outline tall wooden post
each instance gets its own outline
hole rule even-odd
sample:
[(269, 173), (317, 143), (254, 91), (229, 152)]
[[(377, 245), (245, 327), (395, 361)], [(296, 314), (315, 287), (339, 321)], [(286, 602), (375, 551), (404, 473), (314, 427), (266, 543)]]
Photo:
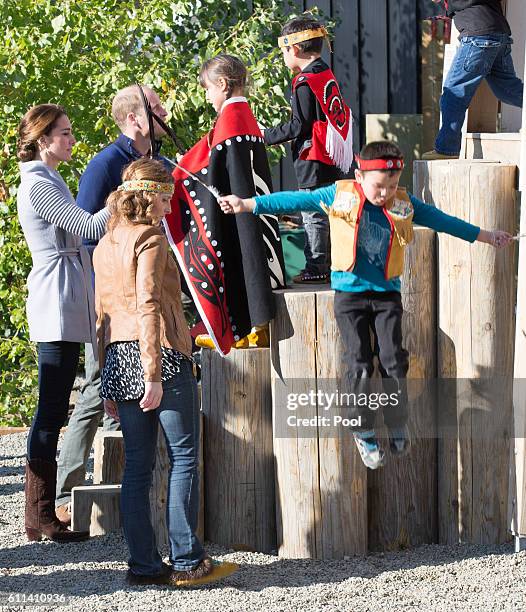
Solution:
[[(498, 252), (488, 245), (477, 243), (472, 245), (444, 234), (439, 234), (439, 290), (438, 369), (440, 380), (438, 403), (439, 407), (439, 540), (443, 543), (469, 542), (480, 543), (504, 542), (507, 534), (507, 512), (510, 433), (512, 422), (512, 387), (515, 278), (515, 251), (513, 246)], [(487, 229), (502, 229), (514, 233), (516, 216), (515, 190), (516, 166), (492, 163), (450, 162), (428, 162), (417, 162), (417, 166), (429, 166), (427, 194), (440, 209)], [(419, 168), (416, 176), (423, 177), (426, 173)]]
[(311, 399), (301, 409), (301, 418), (309, 421), (310, 425), (303, 427), (287, 426), (288, 416), (296, 417), (299, 411), (291, 408), (291, 398), (299, 399), (300, 395), (319, 392), (334, 393), (342, 390), (341, 343), (334, 316), (333, 291), (311, 289), (276, 291), (277, 312), (271, 328), (271, 350), (277, 518), (278, 549), (280, 556), (298, 558), (340, 559), (347, 555), (365, 554), (367, 550), (367, 500), (366, 469), (359, 457), (349, 427), (325, 427), (317, 418), (332, 418), (333, 410), (327, 411), (318, 399)]
[[(519, 242), (519, 261), (518, 274), (515, 347), (514, 382), (514, 392), (513, 396), (514, 410), (514, 440), (511, 470), (510, 474), (512, 530), (515, 537), (516, 550), (526, 550), (526, 377), (526, 239), (522, 238)], [(522, 196), (520, 216), (520, 235), (526, 234), (526, 94), (523, 106), (521, 138), (520, 185)]]
[[(437, 473), (434, 405), (432, 395), (426, 392), (426, 382), (432, 382), (436, 374), (436, 303), (434, 231), (417, 227), (414, 244), (408, 249), (402, 292), (405, 311), (404, 324), (405, 342), (411, 354), (409, 390), (412, 401), (409, 425), (414, 441), (409, 456), (395, 460), (387, 450), (388, 464), (376, 472), (365, 469), (357, 453), (350, 426), (323, 423), (337, 413), (345, 414), (345, 409), (328, 408), (320, 396), (298, 408), (301, 394), (345, 392), (344, 367), (341, 341), (334, 315), (334, 291), (313, 289), (277, 292), (277, 313), (272, 325), (271, 344), (278, 543), (280, 556), (335, 559), (372, 550), (391, 550), (436, 541), (437, 521), (436, 485)], [(304, 419), (307, 423), (304, 427), (286, 426), (287, 417)], [(293, 406), (286, 398), (298, 401)]]
[(268, 348), (234, 350), (224, 358), (214, 351), (202, 350), (202, 403), (205, 427), (205, 531), (206, 539), (231, 548), (270, 553), (276, 546), (274, 487), (274, 466), (272, 448), (272, 411), (270, 381), (270, 352)]
[[(410, 366), (408, 374), (409, 414), (408, 426), (412, 437), (411, 453), (397, 460), (388, 454), (388, 463), (381, 469), (368, 472), (368, 516), (369, 550), (395, 550), (437, 541), (437, 452), (434, 384), (436, 377), (436, 282), (435, 233), (428, 228), (415, 228), (415, 240), (406, 251), (405, 270), (402, 279), (402, 297), (404, 309), (403, 329), (404, 345), (410, 354)], [(387, 447), (387, 433), (383, 430), (384, 442)]]

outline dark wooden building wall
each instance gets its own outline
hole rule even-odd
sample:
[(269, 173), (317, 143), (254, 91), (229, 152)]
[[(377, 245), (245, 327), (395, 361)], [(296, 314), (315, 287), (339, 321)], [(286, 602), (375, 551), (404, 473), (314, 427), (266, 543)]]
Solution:
[[(324, 15), (337, 21), (333, 39), (333, 53), (324, 52), (324, 58), (331, 67), (339, 82), (344, 96), (351, 107), (354, 118), (354, 134), (355, 150), (359, 149), (365, 138), (365, 116), (369, 113), (415, 114), (421, 112), (420, 79), (420, 59), (421, 21), (427, 17), (441, 13), (442, 9), (430, 0), (294, 0), (300, 12), (317, 6)], [(289, 149), (288, 154), (274, 173), (274, 189), (293, 189), (297, 187)]]

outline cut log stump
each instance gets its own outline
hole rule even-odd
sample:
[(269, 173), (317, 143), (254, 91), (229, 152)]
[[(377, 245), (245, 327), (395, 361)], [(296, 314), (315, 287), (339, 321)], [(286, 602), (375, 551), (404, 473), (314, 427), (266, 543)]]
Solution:
[(106, 431), (102, 430), (96, 434), (94, 442), (94, 471), (93, 480), (94, 484), (121, 484), (124, 470), (125, 459), (124, 452), (124, 443), (121, 431)]
[(121, 488), (120, 483), (110, 485), (97, 485), (77, 486), (72, 489), (72, 530), (90, 531), (90, 536), (103, 535), (112, 531), (119, 530), (121, 525), (119, 509)]
[(388, 449), (387, 429), (377, 428), (388, 457), (386, 465), (381, 469), (368, 472), (368, 512), (369, 550), (374, 551), (403, 549), (437, 541), (437, 457), (435, 383), (437, 363), (436, 358), (436, 283), (435, 232), (427, 228), (415, 227), (415, 239), (407, 249), (405, 259), (405, 270), (402, 279), (402, 298), (404, 310), (403, 325), (403, 344), (410, 354), (410, 365), (408, 375), (409, 414), (408, 425), (412, 439), (412, 448), (405, 457), (393, 458)]
[(234, 549), (269, 552), (276, 547), (274, 489), (274, 471), (272, 451), (272, 408), (270, 384), (270, 350), (265, 348), (232, 350), (226, 358), (206, 348), (202, 353), (202, 403), (205, 422), (205, 531), (206, 539)]
[[(318, 419), (328, 418), (330, 424), (333, 414), (316, 398), (304, 403), (304, 394), (312, 398), (311, 392), (336, 393), (341, 389), (341, 343), (334, 316), (333, 292), (315, 287), (309, 289), (276, 291), (277, 312), (271, 328), (271, 350), (275, 460), (278, 550), (281, 557), (303, 558), (338, 559), (348, 555), (363, 554), (367, 552), (367, 490), (366, 469), (360, 459), (349, 427), (333, 427)], [(296, 416), (306, 420), (306, 427), (297, 427)]]
[[(438, 431), (439, 435), (438, 472), (439, 543), (448, 544), (462, 543), (497, 544), (508, 540), (508, 478), (510, 466), (510, 438), (512, 429), (513, 359), (516, 253), (513, 245), (499, 251), (486, 244), (470, 244), (442, 233), (438, 240), (438, 261), (440, 296), (438, 308)], [(427, 191), (427, 200), (445, 212), (461, 218), (483, 228), (504, 230), (513, 234), (516, 230), (516, 166), (507, 164), (459, 161), (415, 162), (416, 192)]]

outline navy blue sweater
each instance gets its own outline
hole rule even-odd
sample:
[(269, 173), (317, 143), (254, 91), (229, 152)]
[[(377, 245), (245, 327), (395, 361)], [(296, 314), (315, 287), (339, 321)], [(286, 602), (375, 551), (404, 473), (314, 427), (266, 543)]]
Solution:
[[(104, 207), (107, 197), (122, 183), (122, 174), (124, 167), (143, 156), (133, 147), (133, 139), (121, 134), (114, 142), (107, 146), (91, 159), (80, 179), (78, 193), (76, 201), (81, 208), (93, 215)], [(171, 173), (172, 167), (167, 159), (159, 155), (159, 146), (155, 156), (163, 162)], [(98, 241), (91, 240), (85, 240), (85, 244), (95, 247)]]

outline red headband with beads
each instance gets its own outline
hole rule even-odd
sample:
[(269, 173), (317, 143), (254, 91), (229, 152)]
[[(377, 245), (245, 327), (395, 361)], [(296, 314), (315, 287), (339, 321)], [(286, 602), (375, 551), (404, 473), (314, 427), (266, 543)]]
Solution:
[(404, 166), (404, 162), (402, 158), (398, 158), (382, 159), (382, 158), (370, 160), (365, 160), (361, 158), (357, 155), (354, 156), (358, 165), (358, 169), (365, 171), (378, 170), (403, 170)]

